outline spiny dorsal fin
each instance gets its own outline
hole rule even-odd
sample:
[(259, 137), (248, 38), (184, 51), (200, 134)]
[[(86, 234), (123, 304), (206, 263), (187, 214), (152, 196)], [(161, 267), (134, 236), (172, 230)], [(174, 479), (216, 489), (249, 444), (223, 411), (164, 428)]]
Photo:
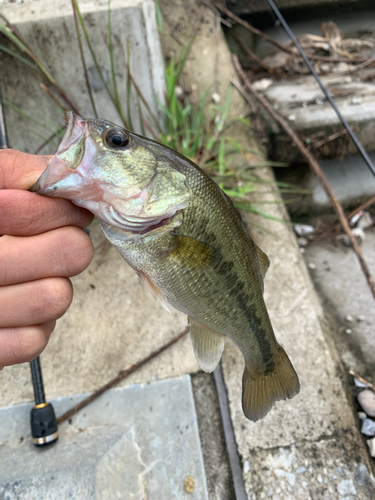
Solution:
[(171, 313), (170, 305), (169, 305), (168, 301), (164, 295), (162, 293), (155, 283), (152, 282), (149, 277), (145, 275), (142, 271), (136, 271), (141, 280), (146, 287), (155, 299), (161, 304), (164, 309), (170, 313)]
[(224, 347), (224, 334), (217, 332), (206, 326), (189, 318), (191, 326), (190, 335), (193, 346), (195, 356), (202, 370), (209, 373), (215, 369), (220, 360)]
[(266, 254), (256, 245), (255, 245), (261, 270), (262, 276), (263, 280), (268, 269), (270, 264), (270, 262)]
[(173, 249), (169, 254), (170, 256), (179, 260), (186, 266), (192, 268), (208, 267), (214, 258), (213, 252), (209, 246), (202, 242), (190, 237), (179, 235), (173, 235)]

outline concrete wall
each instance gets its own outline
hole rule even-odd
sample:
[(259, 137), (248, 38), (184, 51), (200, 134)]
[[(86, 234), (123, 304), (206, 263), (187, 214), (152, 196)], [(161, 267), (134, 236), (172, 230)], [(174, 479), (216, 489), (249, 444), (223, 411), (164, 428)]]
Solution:
[[(7, 3), (1, 7), (1, 11), (18, 29), (82, 115), (90, 117), (94, 116), (86, 86), (76, 33), (70, 0), (26, 0), (23, 4)], [(156, 25), (154, 1), (150, 0), (111, 0), (111, 14), (116, 79), (122, 107), (126, 110), (126, 96), (127, 74), (125, 64), (127, 60), (127, 46), (129, 42), (130, 64), (132, 73), (155, 114), (162, 120), (158, 112), (157, 101), (163, 100), (164, 79), (163, 62)], [(34, 118), (48, 125), (52, 129), (62, 125), (62, 111), (41, 89), (30, 68), (2, 51), (0, 55), (0, 81), (4, 98)], [(91, 2), (87, 0), (79, 0), (79, 6), (100, 65), (110, 81), (111, 70), (108, 46), (108, 4), (106, 0)], [(12, 110), (6, 107), (5, 111), (10, 144), (14, 148), (33, 153), (43, 141), (43, 137), (49, 137), (51, 133)], [(99, 117), (107, 119), (116, 123), (121, 123), (120, 117), (113, 106), (99, 77), (97, 77), (94, 95)], [(141, 132), (139, 113), (139, 101), (133, 88), (130, 103), (134, 131)], [(95, 77), (95, 67), (86, 45), (83, 41), (87, 65), (91, 74)], [(43, 149), (42, 153), (50, 153), (56, 151), (56, 143)], [(152, 122), (142, 104), (142, 114), (148, 123)], [(0, 43), (12, 48), (12, 44), (1, 36)]]

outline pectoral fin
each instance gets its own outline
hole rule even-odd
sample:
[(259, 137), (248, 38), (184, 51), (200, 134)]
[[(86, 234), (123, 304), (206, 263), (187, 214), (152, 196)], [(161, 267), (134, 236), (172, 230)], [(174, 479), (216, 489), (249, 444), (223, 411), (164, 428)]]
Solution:
[(220, 360), (224, 347), (224, 334), (217, 332), (202, 324), (193, 320), (190, 320), (191, 326), (190, 335), (193, 346), (195, 356), (202, 370), (209, 373), (215, 369)]
[(140, 271), (136, 271), (141, 280), (152, 295), (162, 306), (165, 310), (171, 313), (170, 305), (169, 304), (166, 298), (162, 293), (158, 287), (150, 280), (150, 278)]
[(173, 248), (169, 254), (170, 257), (180, 260), (184, 266), (192, 268), (208, 267), (214, 258), (213, 252), (209, 246), (202, 242), (190, 237), (178, 235), (173, 235)]

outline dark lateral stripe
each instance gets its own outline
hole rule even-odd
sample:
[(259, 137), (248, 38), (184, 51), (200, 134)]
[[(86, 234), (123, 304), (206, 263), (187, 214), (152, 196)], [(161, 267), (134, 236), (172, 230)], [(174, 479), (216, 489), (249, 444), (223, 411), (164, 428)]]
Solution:
[(274, 369), (275, 365), (272, 354), (270, 343), (267, 338), (265, 330), (262, 327), (258, 326), (255, 317), (253, 316), (250, 321), (250, 325), (251, 331), (255, 336), (261, 353), (262, 359), (266, 366), (266, 373), (271, 371)]

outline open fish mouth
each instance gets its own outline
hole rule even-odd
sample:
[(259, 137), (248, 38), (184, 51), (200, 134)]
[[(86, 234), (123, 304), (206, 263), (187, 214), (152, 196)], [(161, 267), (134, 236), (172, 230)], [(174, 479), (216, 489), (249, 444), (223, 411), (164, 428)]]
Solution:
[(87, 125), (83, 119), (71, 111), (67, 111), (64, 115), (64, 120), (67, 126), (64, 136), (56, 153), (49, 163), (46, 169), (36, 182), (30, 189), (30, 191), (49, 196), (56, 197), (66, 197), (68, 190), (70, 195), (81, 190), (82, 178), (78, 169), (85, 152), (85, 140), (88, 135), (88, 129)]

